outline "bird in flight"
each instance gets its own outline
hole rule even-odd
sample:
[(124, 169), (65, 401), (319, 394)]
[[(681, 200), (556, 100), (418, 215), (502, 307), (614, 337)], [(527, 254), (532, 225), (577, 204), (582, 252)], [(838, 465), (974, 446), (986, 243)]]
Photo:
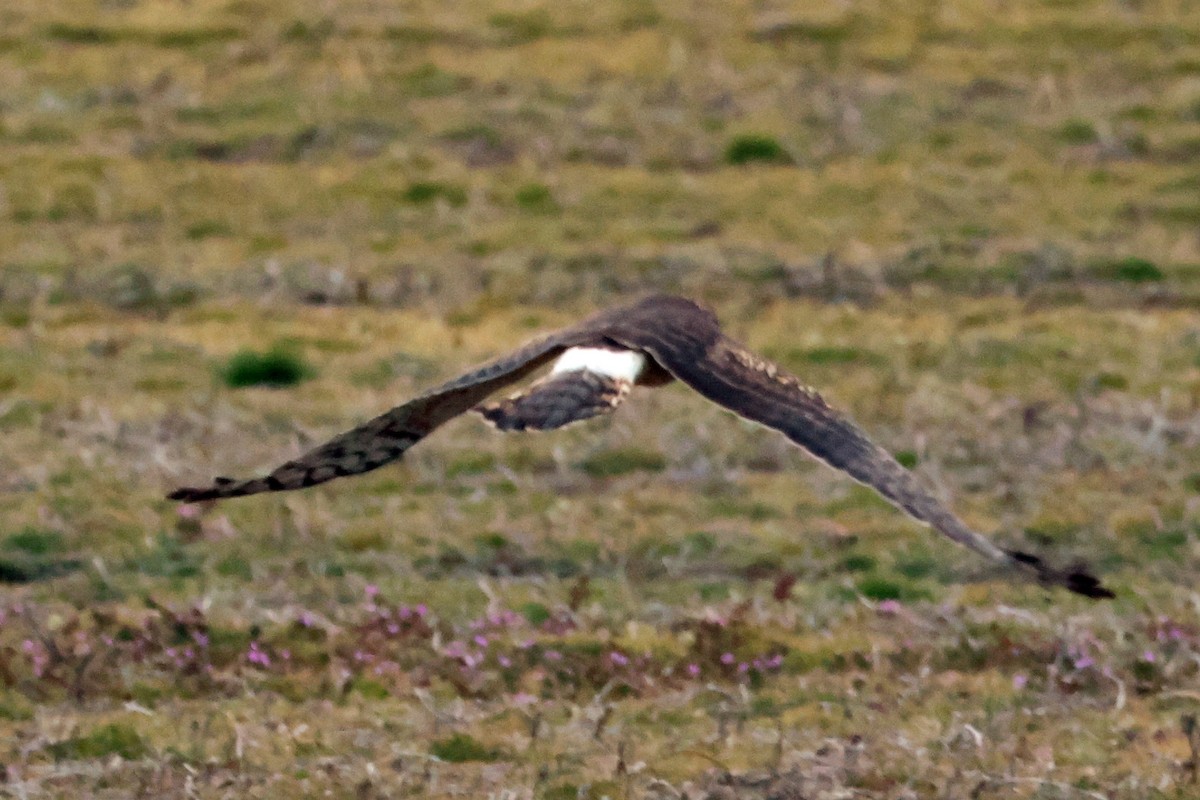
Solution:
[[(1115, 596), (1084, 568), (1058, 569), (1029, 553), (1002, 548), (969, 528), (886, 450), (872, 442), (858, 426), (829, 406), (820, 395), (786, 371), (724, 335), (714, 314), (683, 297), (656, 295), (600, 313), (532, 343), (423, 394), (279, 466), (265, 476), (242, 480), (220, 477), (207, 487), (177, 489), (167, 497), (187, 503), (309, 487), (337, 478), (368, 472), (400, 458), (410, 447), (453, 418), (473, 409), (503, 431), (549, 430), (615, 410), (635, 385), (658, 386), (677, 380), (735, 414), (778, 431), (817, 458), (873, 489), (911, 516), (988, 559), (1031, 575), (1041, 582), (1097, 599)], [(528, 376), (553, 361), (550, 372), (517, 395), (485, 405), (489, 395)]]

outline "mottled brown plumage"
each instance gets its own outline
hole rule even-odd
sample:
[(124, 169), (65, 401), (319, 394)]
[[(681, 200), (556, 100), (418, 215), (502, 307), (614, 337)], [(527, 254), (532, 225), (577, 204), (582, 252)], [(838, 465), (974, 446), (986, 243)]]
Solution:
[(527, 390), (498, 402), (477, 406), (474, 410), (501, 431), (552, 430), (614, 411), (627, 396), (633, 386), (632, 382), (584, 369), (554, 374), (536, 383)]
[[(920, 521), (987, 558), (1033, 575), (1040, 580), (1096, 599), (1113, 595), (1084, 569), (1059, 570), (1024, 552), (1005, 550), (971, 530), (886, 451), (872, 442), (856, 425), (835, 411), (814, 391), (776, 365), (752, 353), (723, 334), (714, 315), (685, 298), (654, 295), (630, 305), (606, 311), (534, 343), (403, 404), (258, 478), (240, 481), (218, 478), (210, 487), (177, 489), (169, 498), (189, 502), (307, 487), (338, 477), (367, 472), (399, 458), (412, 445), (450, 419), (478, 406), (489, 395), (533, 373), (569, 348), (596, 347), (634, 351), (648, 357), (648, 369), (638, 382), (653, 385), (677, 379), (712, 401), (748, 419), (777, 430), (821, 460), (869, 486)], [(545, 429), (612, 410), (628, 392), (601, 376), (589, 377), (584, 370), (555, 374), (525, 394), (478, 410), (501, 427)]]

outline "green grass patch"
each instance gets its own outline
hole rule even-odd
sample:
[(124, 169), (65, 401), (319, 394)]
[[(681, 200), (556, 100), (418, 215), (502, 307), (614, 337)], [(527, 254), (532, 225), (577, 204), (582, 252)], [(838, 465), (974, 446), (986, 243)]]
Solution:
[(524, 12), (508, 12), (496, 13), (488, 17), (488, 24), (500, 35), (503, 42), (510, 45), (528, 43), (547, 36), (552, 30), (552, 21), (546, 9), (539, 8)]
[(930, 599), (931, 595), (926, 591), (918, 588), (908, 583), (880, 576), (868, 576), (858, 582), (857, 589), (864, 597), (875, 601), (890, 600), (913, 601)]
[(41, 530), (31, 527), (27, 527), (4, 538), (2, 546), (5, 550), (25, 552), (30, 555), (41, 556), (62, 552), (65, 548), (63, 537), (59, 532)]
[(724, 156), (726, 163), (738, 166), (756, 163), (787, 164), (791, 162), (791, 158), (783, 147), (775, 138), (761, 134), (745, 134), (734, 137), (727, 145)]
[(466, 191), (461, 186), (429, 181), (421, 181), (410, 184), (403, 193), (403, 198), (406, 202), (416, 205), (428, 204), (440, 200), (456, 207), (465, 205), (467, 201)]
[(246, 581), (253, 580), (253, 572), (247, 558), (235, 552), (222, 558), (213, 566), (218, 574), (225, 577), (237, 578)]
[(28, 527), (5, 537), (0, 547), (0, 583), (21, 584), (54, 578), (78, 569), (83, 565), (79, 559), (63, 558), (59, 555), (67, 549), (60, 533)]
[(514, 196), (517, 205), (526, 211), (537, 213), (553, 213), (558, 207), (549, 188), (543, 184), (537, 183), (529, 183), (518, 188)]
[(1098, 140), (1098, 134), (1094, 125), (1086, 120), (1078, 119), (1072, 119), (1062, 124), (1055, 132), (1056, 138), (1069, 145), (1081, 145), (1093, 143)]
[(477, 452), (458, 457), (446, 465), (445, 475), (449, 480), (465, 476), (478, 475), (494, 471), (496, 464), (496, 458), (493, 454), (485, 452)]
[(261, 386), (279, 388), (294, 386), (315, 376), (315, 369), (293, 350), (279, 345), (265, 352), (244, 350), (232, 356), (220, 372), (222, 380), (229, 388), (241, 388)]
[(536, 626), (540, 626), (551, 618), (551, 611), (544, 604), (536, 602), (529, 602), (524, 604), (520, 608), (520, 612), (531, 625)]
[(225, 42), (242, 37), (242, 31), (232, 27), (221, 27), (166, 30), (146, 30), (133, 28), (106, 27), (57, 22), (46, 26), (42, 34), (48, 39), (69, 44), (101, 46), (125, 43), (147, 44), (164, 48), (188, 48), (207, 44)]
[(931, 577), (938, 569), (940, 562), (932, 557), (924, 555), (913, 555), (898, 559), (895, 568), (898, 573), (908, 579), (915, 580)]
[(1096, 262), (1088, 266), (1088, 274), (1098, 279), (1131, 283), (1141, 283), (1161, 281), (1165, 279), (1165, 275), (1160, 267), (1147, 259), (1132, 256), (1116, 259)]
[(227, 223), (217, 220), (203, 220), (190, 225), (185, 229), (184, 234), (189, 240), (197, 241), (212, 237), (223, 236), (229, 236), (233, 234), (233, 230)]
[(152, 549), (133, 558), (127, 564), (127, 568), (144, 575), (172, 579), (181, 579), (195, 577), (200, 573), (202, 560), (176, 538), (163, 534), (158, 537)]
[(451, 95), (466, 88), (470, 82), (467, 78), (444, 70), (431, 63), (427, 63), (408, 73), (401, 78), (401, 84), (409, 94), (419, 97), (430, 98)]
[(471, 762), (489, 762), (497, 760), (501, 757), (501, 753), (495, 749), (487, 747), (470, 735), (462, 733), (456, 733), (448, 738), (436, 741), (431, 744), (430, 751), (433, 756), (443, 761), (452, 763)]
[(637, 448), (624, 448), (598, 452), (577, 463), (576, 467), (592, 478), (606, 478), (615, 477), (639, 471), (660, 472), (666, 468), (666, 458), (659, 453)]
[(112, 723), (103, 726), (83, 736), (75, 737), (49, 745), (46, 750), (57, 760), (99, 759), (115, 755), (127, 760), (134, 760), (142, 758), (150, 754), (150, 748), (134, 728), (126, 724)]
[(864, 572), (872, 570), (877, 566), (877, 559), (872, 556), (864, 554), (853, 554), (843, 559), (841, 565), (844, 570), (855, 572)]

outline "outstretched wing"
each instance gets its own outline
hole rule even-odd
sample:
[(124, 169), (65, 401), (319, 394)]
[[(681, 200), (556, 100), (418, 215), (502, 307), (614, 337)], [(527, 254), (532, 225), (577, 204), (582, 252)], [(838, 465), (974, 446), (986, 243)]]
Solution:
[(643, 351), (662, 367), (708, 399), (744, 417), (777, 430), (821, 460), (869, 486), (920, 521), (991, 560), (1034, 573), (1042, 583), (1058, 585), (1094, 599), (1114, 596), (1084, 569), (1058, 570), (1027, 553), (1005, 550), (970, 529), (923, 486), (916, 476), (897, 462), (888, 451), (873, 443), (859, 427), (830, 407), (821, 396), (775, 364), (752, 353), (722, 333), (713, 314), (681, 298), (660, 298), (653, 308), (615, 321), (604, 333), (615, 342)]
[(303, 488), (336, 478), (368, 472), (400, 458), (407, 449), (446, 422), (470, 409), (492, 393), (528, 375), (552, 359), (573, 342), (581, 328), (572, 328), (533, 343), (509, 355), (483, 366), (428, 392), (328, 441), (296, 459), (288, 461), (264, 476), (245, 480), (218, 478), (208, 487), (183, 487), (169, 494), (168, 499), (191, 502)]

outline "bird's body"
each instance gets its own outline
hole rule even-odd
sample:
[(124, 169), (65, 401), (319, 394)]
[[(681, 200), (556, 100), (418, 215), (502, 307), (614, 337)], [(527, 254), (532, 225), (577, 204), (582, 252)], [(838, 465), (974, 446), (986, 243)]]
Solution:
[[(1003, 549), (970, 529), (885, 450), (872, 442), (860, 428), (830, 407), (819, 394), (775, 364), (751, 352), (723, 334), (714, 315), (686, 298), (658, 295), (601, 313), (528, 345), (411, 400), (281, 466), (265, 476), (248, 480), (216, 479), (210, 487), (177, 489), (169, 498), (189, 502), (308, 487), (334, 478), (367, 472), (401, 457), (407, 449), (450, 419), (473, 409), (502, 430), (548, 430), (615, 410), (635, 385), (656, 386), (677, 380), (738, 415), (777, 430), (821, 460), (874, 489), (914, 517), (991, 560), (1031, 573), (1044, 583), (1058, 585), (1093, 598), (1113, 595), (1085, 570), (1055, 570), (1033, 555)], [(500, 402), (480, 405), (489, 396), (554, 361), (550, 374), (521, 393)]]

